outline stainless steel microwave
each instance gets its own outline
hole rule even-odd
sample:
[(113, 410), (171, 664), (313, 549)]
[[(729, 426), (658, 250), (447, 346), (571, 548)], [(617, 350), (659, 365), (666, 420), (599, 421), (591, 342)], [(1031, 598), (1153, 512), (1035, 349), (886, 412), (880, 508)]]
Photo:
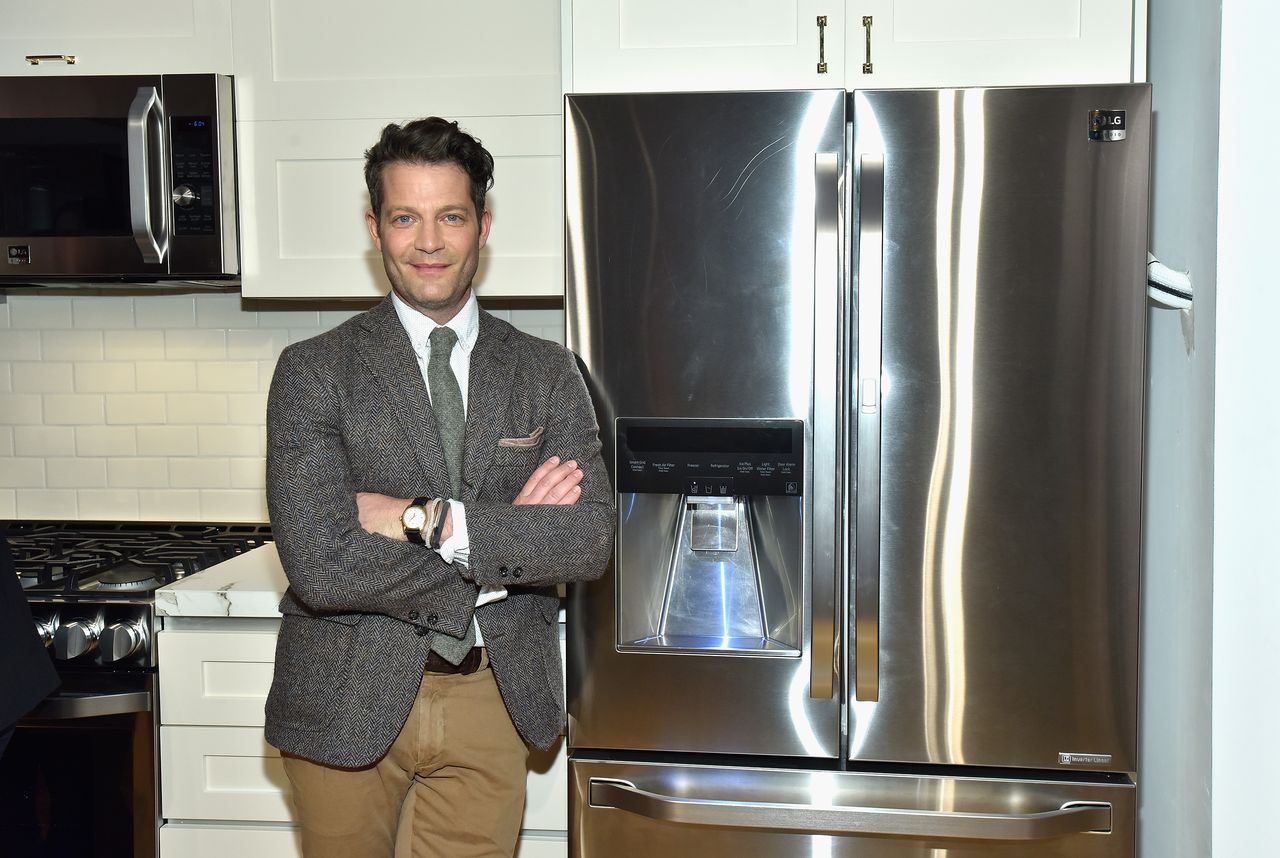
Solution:
[(94, 282), (233, 281), (239, 277), (232, 78), (213, 74), (131, 76), (0, 77), (0, 287), (22, 283)]

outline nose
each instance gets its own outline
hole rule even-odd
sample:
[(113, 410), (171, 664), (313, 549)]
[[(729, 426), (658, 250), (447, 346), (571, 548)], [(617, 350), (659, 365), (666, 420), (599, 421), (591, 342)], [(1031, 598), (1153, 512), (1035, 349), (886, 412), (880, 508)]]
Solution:
[(424, 220), (419, 226), (415, 233), (415, 248), (427, 253), (434, 253), (444, 246), (439, 224), (433, 220)]

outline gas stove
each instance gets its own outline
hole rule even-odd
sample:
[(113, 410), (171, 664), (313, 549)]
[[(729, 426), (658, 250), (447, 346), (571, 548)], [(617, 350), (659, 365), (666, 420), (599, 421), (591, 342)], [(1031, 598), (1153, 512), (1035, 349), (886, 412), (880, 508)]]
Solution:
[(35, 618), (36, 627), (60, 670), (154, 670), (154, 590), (272, 540), (268, 525), (226, 525), (202, 523), (122, 523), (39, 521), (0, 522), (8, 537), (15, 559), (16, 571)]

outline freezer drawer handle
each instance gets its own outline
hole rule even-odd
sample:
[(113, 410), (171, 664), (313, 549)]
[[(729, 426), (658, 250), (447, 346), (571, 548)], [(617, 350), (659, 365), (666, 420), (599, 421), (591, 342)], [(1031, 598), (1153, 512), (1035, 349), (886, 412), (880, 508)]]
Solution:
[(1026, 814), (970, 813), (870, 807), (823, 807), (810, 805), (716, 800), (698, 800), (660, 795), (643, 790), (626, 781), (593, 778), (590, 782), (590, 806), (617, 809), (653, 819), (680, 824), (791, 831), (820, 834), (885, 835), (925, 838), (1026, 841), (1083, 833), (1111, 833), (1112, 807), (1107, 803), (1070, 802), (1050, 811)]

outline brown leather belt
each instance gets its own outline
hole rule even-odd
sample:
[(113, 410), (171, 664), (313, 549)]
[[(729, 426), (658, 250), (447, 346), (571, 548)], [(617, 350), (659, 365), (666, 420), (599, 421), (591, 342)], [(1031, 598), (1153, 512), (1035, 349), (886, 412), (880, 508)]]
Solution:
[(450, 663), (434, 651), (429, 652), (425, 668), (426, 672), (435, 673), (469, 675), (477, 671), (480, 667), (483, 654), (483, 647), (476, 646), (472, 648), (459, 664), (455, 665)]

